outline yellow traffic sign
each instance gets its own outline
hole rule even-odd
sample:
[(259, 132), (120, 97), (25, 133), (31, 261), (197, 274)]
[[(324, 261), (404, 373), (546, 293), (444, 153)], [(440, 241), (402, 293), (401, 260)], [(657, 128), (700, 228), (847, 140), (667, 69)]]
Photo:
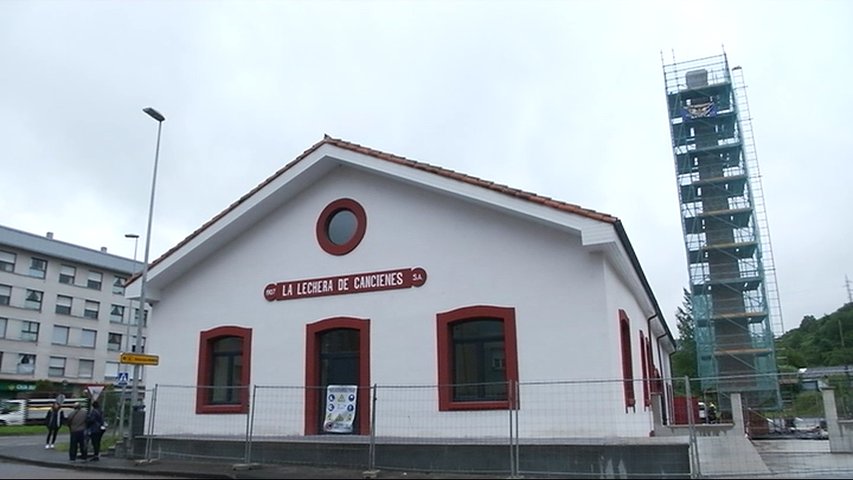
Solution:
[(124, 364), (145, 365), (159, 365), (159, 356), (157, 355), (146, 354), (128, 353), (122, 353), (120, 357), (120, 363)]

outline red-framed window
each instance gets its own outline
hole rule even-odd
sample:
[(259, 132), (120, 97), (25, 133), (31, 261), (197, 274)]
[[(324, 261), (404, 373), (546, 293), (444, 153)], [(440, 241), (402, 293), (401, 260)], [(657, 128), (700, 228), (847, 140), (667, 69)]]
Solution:
[(437, 330), (439, 411), (507, 409), (518, 404), (513, 400), (515, 387), (518, 381), (518, 365), (515, 314), (514, 308), (490, 306), (469, 306), (437, 314)]
[(656, 387), (656, 379), (660, 376), (654, 362), (652, 342), (651, 334), (646, 340), (646, 348), (645, 350), (646, 360), (648, 367), (648, 382), (649, 398), (645, 404), (650, 405), (650, 394), (655, 393), (660, 393)]
[(635, 407), (636, 402), (635, 398), (633, 372), (633, 363), (631, 343), (630, 324), (629, 318), (624, 310), (619, 309), (619, 327), (621, 347), (622, 372), (623, 380), (624, 399), (626, 408), (631, 408)]
[(353, 199), (343, 198), (334, 201), (325, 207), (319, 216), (316, 225), (316, 234), (319, 245), (326, 252), (333, 255), (344, 255), (355, 249), (364, 237), (366, 231), (367, 219), (365, 209)]
[(643, 383), (643, 393), (644, 405), (647, 409), (650, 405), (650, 388), (651, 366), (649, 362), (648, 349), (649, 345), (648, 340), (645, 336), (642, 330), (640, 330), (639, 335), (640, 355), (641, 359)]
[(200, 333), (196, 401), (196, 413), (209, 414), (247, 413), (249, 409), (249, 397), (252, 344), (252, 329), (233, 326), (221, 326)]

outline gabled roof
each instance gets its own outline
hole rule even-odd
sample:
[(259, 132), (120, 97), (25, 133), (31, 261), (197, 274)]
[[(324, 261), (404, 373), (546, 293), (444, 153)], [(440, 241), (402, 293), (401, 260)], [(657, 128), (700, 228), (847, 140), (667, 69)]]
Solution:
[(450, 179), (464, 182), (518, 198), (570, 213), (613, 224), (619, 221), (616, 217), (579, 206), (492, 182), (444, 168), (413, 160), (400, 156), (373, 149), (325, 135), (323, 140), (316, 143), (292, 161), (269, 177), (217, 215), (212, 218), (152, 263), (148, 268), (152, 268), (196, 237), (210, 226), (242, 204), (251, 197), (298, 164), (321, 147), (325, 145), (332, 145), (350, 151), (367, 155), (382, 160), (442, 176)]
[[(381, 151), (325, 135), (323, 139), (312, 146), (193, 232), (150, 264), (149, 269), (154, 271), (160, 265), (168, 262), (172, 256), (205, 235), (228, 217), (241, 214), (240, 209), (251, 209), (253, 201), (268, 187), (284, 178), (290, 183), (305, 171), (298, 171), (313, 154), (327, 147), (331, 147), (351, 152), (378, 161), (386, 166), (399, 166), (433, 175), (439, 179), (451, 181), (454, 185), (465, 185), (497, 194), (502, 198), (507, 198), (559, 212), (571, 214), (594, 223), (609, 225), (609, 234), (593, 231), (590, 235), (589, 244), (613, 244), (614, 233), (639, 281), (649, 300), (657, 317), (671, 340), (671, 335), (661, 314), (658, 305), (620, 221), (617, 217), (575, 205), (454, 171)], [(136, 275), (130, 280), (129, 284), (134, 282), (140, 275)]]

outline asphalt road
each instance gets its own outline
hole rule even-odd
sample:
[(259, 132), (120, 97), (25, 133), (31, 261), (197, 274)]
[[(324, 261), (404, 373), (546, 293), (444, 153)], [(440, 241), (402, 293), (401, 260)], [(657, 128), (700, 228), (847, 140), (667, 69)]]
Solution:
[(0, 460), (0, 478), (31, 479), (140, 479), (144, 478), (157, 479), (174, 479), (182, 477), (140, 475), (136, 475), (113, 472), (101, 472), (90, 470), (79, 470), (63, 468), (49, 468), (25, 463), (13, 462), (5, 460)]

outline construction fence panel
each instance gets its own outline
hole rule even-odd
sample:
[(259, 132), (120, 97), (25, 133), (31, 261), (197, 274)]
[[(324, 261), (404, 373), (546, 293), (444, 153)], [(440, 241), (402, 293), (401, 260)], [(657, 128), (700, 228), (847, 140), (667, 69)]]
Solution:
[[(506, 402), (483, 402), (473, 408), (444, 395), (457, 386), (421, 385), (377, 385), (357, 389), (352, 432), (325, 431), (329, 392), (297, 386), (254, 386), (232, 395), (248, 395), (248, 411), (229, 414), (197, 413), (196, 403), (207, 387), (162, 384), (147, 392), (146, 437), (156, 439), (146, 451), (148, 457), (178, 456), (219, 461), (322, 465), (384, 470), (444, 472), (509, 476), (633, 477), (765, 477), (808, 476), (820, 472), (832, 475), (853, 474), (853, 452), (839, 455), (830, 450), (828, 417), (834, 425), (849, 421), (845, 404), (850, 385), (833, 380), (818, 385), (794, 384), (782, 374), (774, 380), (780, 385), (781, 402), (772, 409), (764, 404), (754, 405), (749, 391), (715, 390), (708, 385), (754, 385), (759, 380), (742, 378), (598, 379), (521, 383), (503, 386)], [(106, 390), (102, 399), (112, 431), (121, 431), (121, 393)], [(828, 415), (823, 406), (835, 405), (836, 415)], [(473, 392), (468, 384), (458, 392)], [(827, 403), (830, 393), (835, 403)]]
[[(195, 460), (212, 460), (242, 462), (246, 459), (246, 448), (249, 443), (249, 411), (223, 414), (197, 412), (197, 397), (212, 394), (214, 387), (205, 386), (169, 385), (157, 385), (152, 393), (148, 394), (150, 399), (145, 415), (146, 458), (181, 458)], [(223, 387), (216, 387), (219, 391), (217, 397), (233, 399), (251, 395), (251, 387), (227, 387), (223, 393)], [(158, 439), (157, 443), (151, 442), (154, 438)]]
[[(379, 385), (375, 387), (373, 419), (374, 426), (371, 437), (370, 468), (382, 470), (406, 470), (412, 468), (413, 456), (423, 457), (416, 462), (423, 465), (427, 457), (432, 471), (466, 474), (489, 474), (506, 476), (512, 472), (512, 410), (507, 409), (504, 400), (490, 400), (505, 405), (492, 409), (488, 400), (475, 409), (460, 410), (450, 404), (456, 395), (467, 395), (478, 392), (504, 399), (512, 397), (513, 388), (507, 382), (459, 385)], [(442, 389), (446, 392), (448, 404), (443, 407), (440, 398)]]
[(591, 379), (587, 380), (552, 382), (521, 382), (519, 386), (517, 424), (517, 471), (523, 477), (622, 478), (683, 478), (690, 475), (687, 440), (683, 438), (654, 436), (654, 416), (652, 410), (653, 392), (660, 384), (655, 384), (653, 379), (614, 380)]

